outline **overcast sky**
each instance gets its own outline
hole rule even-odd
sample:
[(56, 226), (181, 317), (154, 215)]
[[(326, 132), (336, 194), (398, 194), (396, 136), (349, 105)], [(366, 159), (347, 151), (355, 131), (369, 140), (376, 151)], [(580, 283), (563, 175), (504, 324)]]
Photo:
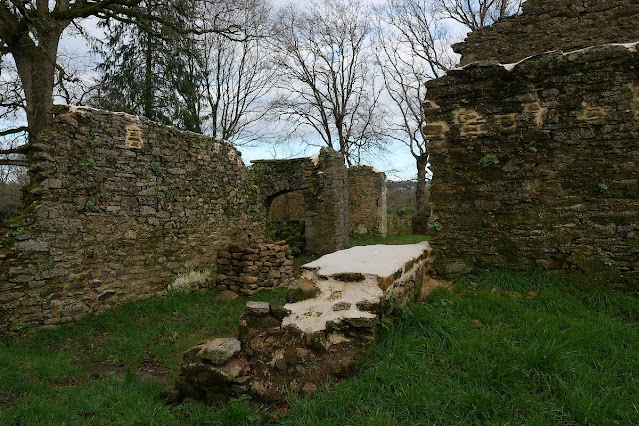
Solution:
[[(389, 179), (394, 180), (407, 180), (416, 178), (416, 172), (415, 161), (406, 145), (399, 142), (388, 142), (387, 151), (369, 160), (370, 164), (377, 169), (386, 172)], [(250, 165), (250, 161), (258, 159), (286, 158), (310, 156), (319, 151), (320, 146), (309, 146), (302, 144), (279, 144), (277, 145), (267, 145), (256, 147), (248, 147), (238, 146), (245, 164)], [(61, 58), (65, 55), (89, 64), (93, 61), (88, 54), (87, 41), (72, 30), (66, 30), (61, 45)], [(87, 28), (92, 33), (99, 33), (96, 29), (96, 19), (83, 21), (83, 27)], [(458, 25), (452, 29), (462, 38), (466, 32)], [(289, 0), (271, 0), (276, 7), (289, 3)], [(297, 5), (310, 4), (312, 0), (295, 0)], [(373, 0), (365, 0), (370, 3), (380, 3)]]

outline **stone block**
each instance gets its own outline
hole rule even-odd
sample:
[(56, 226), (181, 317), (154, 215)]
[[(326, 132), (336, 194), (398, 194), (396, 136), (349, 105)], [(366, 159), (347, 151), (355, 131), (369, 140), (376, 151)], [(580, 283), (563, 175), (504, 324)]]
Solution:
[(320, 289), (313, 282), (309, 280), (304, 278), (300, 278), (290, 283), (288, 287), (286, 295), (286, 299), (288, 303), (295, 303), (303, 300), (310, 299), (316, 297), (320, 293)]
[(238, 353), (241, 349), (241, 344), (237, 339), (231, 338), (219, 338), (211, 341), (204, 345), (197, 355), (198, 358), (207, 360), (216, 365), (221, 365)]
[(181, 372), (190, 382), (198, 385), (211, 386), (220, 386), (225, 385), (233, 381), (239, 375), (242, 370), (242, 363), (238, 360), (233, 359), (222, 365), (218, 366), (198, 362), (196, 363), (185, 364), (181, 366)]
[(265, 316), (269, 314), (270, 310), (270, 303), (266, 302), (248, 301), (245, 307), (247, 313), (254, 316)]

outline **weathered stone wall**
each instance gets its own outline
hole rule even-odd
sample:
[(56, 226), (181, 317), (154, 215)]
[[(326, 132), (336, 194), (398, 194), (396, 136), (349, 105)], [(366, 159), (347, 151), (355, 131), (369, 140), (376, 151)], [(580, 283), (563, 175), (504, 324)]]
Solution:
[(269, 219), (276, 220), (296, 221), (303, 222), (305, 217), (305, 208), (304, 195), (303, 191), (292, 191), (294, 192), (289, 192), (276, 197), (271, 204), (268, 214)]
[(244, 294), (251, 295), (263, 289), (277, 288), (286, 285), (293, 278), (293, 256), (285, 240), (268, 244), (260, 243), (254, 243), (244, 248), (234, 245), (228, 247), (218, 252), (217, 265), (217, 290), (224, 290), (239, 291)]
[(386, 175), (369, 166), (356, 166), (348, 168), (349, 214), (349, 229), (351, 234), (364, 235), (362, 234), (386, 236), (387, 232), (387, 196)]
[(323, 148), (320, 152), (315, 178), (312, 182), (312, 191), (305, 194), (307, 213), (305, 219), (306, 248), (309, 253), (324, 254), (347, 248), (349, 239), (349, 209), (348, 202), (349, 198), (347, 174), (343, 156), (329, 149)]
[(638, 54), (635, 46), (607, 45), (569, 53), (549, 53), (531, 58), (513, 67), (503, 67), (491, 63), (475, 64), (428, 83), (428, 100), (423, 104), (428, 124), (422, 129), (429, 141), (431, 168), (433, 172), (431, 234), (437, 269), (445, 273), (467, 272), (471, 267), (490, 268), (504, 266), (525, 269), (533, 263), (585, 273), (590, 281), (639, 283), (639, 93)]
[(271, 208), (273, 201), (284, 194), (302, 190), (304, 198), (304, 213), (306, 249), (309, 253), (323, 254), (332, 252), (348, 247), (349, 221), (347, 173), (343, 156), (330, 148), (324, 147), (316, 157), (284, 160), (256, 160), (251, 168), (252, 182), (258, 190), (267, 210)]
[(454, 50), (462, 55), (461, 66), (480, 60), (498, 59), (503, 64), (516, 62), (533, 55), (553, 50), (569, 51), (600, 44), (633, 42), (639, 40), (639, 27), (636, 23), (639, 16), (639, 3), (635, 0), (527, 0), (523, 5), (523, 14), (500, 21), (489, 27), (485, 27), (469, 34), (465, 42), (455, 45)]
[(209, 274), (214, 270), (218, 249), (231, 243), (249, 243), (263, 238), (263, 214), (254, 191), (246, 191), (248, 174), (237, 151), (227, 142), (155, 124), (144, 118), (95, 110), (59, 107), (52, 128), (41, 134), (30, 170), (32, 184), (28, 190), (27, 214), (14, 220), (0, 242), (0, 331), (68, 322), (124, 301), (139, 299), (172, 291), (181, 291), (210, 285)]

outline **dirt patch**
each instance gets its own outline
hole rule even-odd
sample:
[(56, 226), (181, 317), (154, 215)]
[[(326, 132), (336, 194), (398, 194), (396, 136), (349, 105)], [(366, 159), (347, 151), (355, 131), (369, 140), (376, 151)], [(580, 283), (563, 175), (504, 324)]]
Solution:
[[(102, 380), (111, 377), (115, 378), (119, 380), (124, 380), (126, 375), (126, 369), (124, 365), (106, 361), (80, 361), (75, 364), (84, 371), (91, 379), (98, 380)], [(148, 352), (145, 358), (139, 365), (135, 372), (136, 379), (143, 381), (153, 381), (167, 384), (171, 381), (167, 376), (170, 371), (158, 366), (153, 362), (155, 357), (152, 353)]]

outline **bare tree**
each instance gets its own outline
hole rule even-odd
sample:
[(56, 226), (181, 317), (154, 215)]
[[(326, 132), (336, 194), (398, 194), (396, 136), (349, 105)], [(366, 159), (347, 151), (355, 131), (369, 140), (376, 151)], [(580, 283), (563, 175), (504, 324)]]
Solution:
[[(24, 97), (24, 107), (29, 135), (34, 136), (50, 124), (59, 45), (62, 34), (70, 26), (77, 26), (79, 21), (84, 18), (93, 17), (131, 22), (143, 22), (145, 17), (144, 11), (137, 7), (141, 0), (4, 0), (0, 0), (0, 58), (9, 55), (13, 59), (20, 82), (20, 87)], [(175, 28), (177, 32), (192, 33), (218, 32), (232, 35), (238, 28), (234, 25), (215, 27), (217, 20), (213, 19), (213, 27), (204, 29), (196, 23), (186, 28)], [(4, 132), (18, 132), (25, 129), (8, 129)], [(226, 0), (206, 0), (214, 3)], [(5, 164), (8, 160), (0, 160), (0, 164)]]
[[(26, 100), (15, 64), (10, 55), (5, 55), (0, 61), (0, 157), (0, 163), (5, 165), (1, 172), (6, 172), (15, 179), (20, 172), (16, 167), (28, 167), (28, 161), (24, 155), (28, 147), (24, 144), (28, 141), (29, 129), (25, 118)], [(77, 103), (82, 103), (85, 97), (93, 89), (93, 82), (87, 78), (85, 71), (89, 67), (81, 63), (82, 59), (76, 53), (62, 51), (58, 57), (54, 77), (54, 97), (68, 104)]]
[(308, 130), (315, 135), (314, 139), (342, 153), (349, 165), (359, 162), (363, 154), (373, 149), (383, 140), (379, 127), (380, 120), (378, 114), (380, 90), (375, 86), (377, 78), (371, 47), (373, 32), (370, 9), (359, 1), (336, 0), (311, 3), (308, 9), (302, 10), (291, 4), (281, 10), (277, 18), (276, 39), (275, 48), (281, 83), (278, 87), (281, 96), (276, 109), (279, 119), (290, 123), (293, 134)]
[[(203, 109), (206, 114), (204, 121), (205, 131), (225, 140), (231, 140), (238, 144), (247, 144), (253, 142), (262, 133), (253, 126), (267, 114), (270, 104), (266, 96), (275, 88), (275, 69), (272, 52), (269, 43), (272, 4), (267, 0), (241, 0), (235, 2), (235, 9), (225, 18), (241, 26), (239, 41), (220, 34), (207, 34), (202, 38)], [(208, 14), (216, 11), (209, 9)]]
[(386, 4), (377, 13), (377, 31), (379, 48), (376, 52), (377, 60), (381, 70), (387, 95), (394, 106), (394, 113), (387, 117), (390, 137), (407, 145), (416, 162), (417, 173), (416, 204), (417, 211), (425, 210), (427, 204), (426, 171), (428, 160), (427, 140), (422, 137), (421, 129), (425, 123), (422, 111), (422, 103), (426, 98), (425, 82), (440, 76), (455, 65), (450, 50), (451, 37), (441, 21), (433, 17), (430, 0), (387, 0)]
[(462, 24), (467, 27), (472, 31), (487, 25), (491, 24), (499, 19), (518, 13), (524, 0), (433, 0), (435, 10), (440, 13), (443, 17), (452, 19)]

